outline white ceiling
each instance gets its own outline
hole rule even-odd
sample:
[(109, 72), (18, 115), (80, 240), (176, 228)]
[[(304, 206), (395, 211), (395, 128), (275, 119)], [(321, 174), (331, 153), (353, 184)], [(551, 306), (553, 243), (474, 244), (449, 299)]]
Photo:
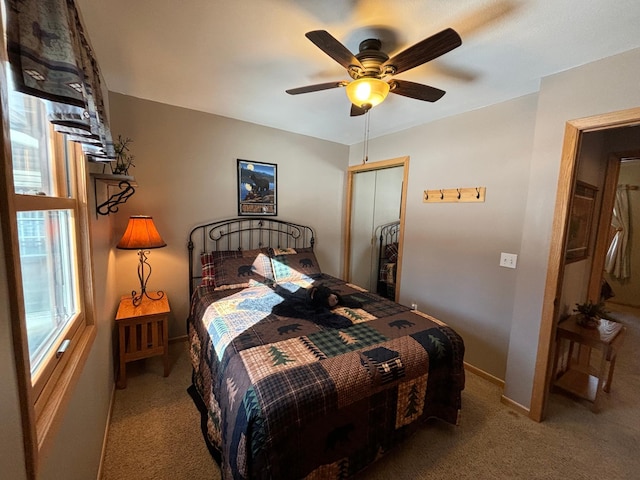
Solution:
[(370, 137), (375, 137), (538, 91), (540, 78), (640, 46), (640, 0), (303, 0), (76, 0), (109, 90), (140, 98), (202, 111), (350, 145), (362, 141), (364, 133), (364, 117), (349, 117), (350, 104), (342, 88), (292, 96), (285, 93), (285, 89), (349, 78), (343, 68), (303, 36), (307, 31), (325, 29), (356, 54), (359, 42), (378, 32), (384, 49), (390, 56), (450, 26), (462, 36), (462, 46), (426, 64), (396, 77), (446, 89), (448, 93), (435, 104), (393, 95), (370, 112)]

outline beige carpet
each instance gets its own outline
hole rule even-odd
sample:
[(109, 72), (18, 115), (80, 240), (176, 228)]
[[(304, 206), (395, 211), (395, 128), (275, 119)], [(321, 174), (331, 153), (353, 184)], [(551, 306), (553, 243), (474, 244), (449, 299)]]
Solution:
[[(620, 314), (616, 317), (627, 326), (627, 337), (619, 355), (611, 393), (605, 396), (600, 414), (591, 413), (587, 405), (557, 393), (552, 394), (547, 421), (538, 424), (500, 404), (501, 389), (468, 372), (460, 426), (456, 427), (440, 422), (431, 422), (398, 448), (360, 474), (357, 479), (457, 479), (631, 479), (640, 477), (640, 355), (636, 346), (640, 340), (640, 318), (635, 310)], [(117, 390), (102, 470), (102, 480), (220, 479), (220, 471), (207, 451), (201, 434), (199, 414), (186, 391), (190, 383), (190, 367), (185, 342), (171, 345), (172, 370), (169, 377), (162, 378), (162, 364), (159, 357), (129, 364), (128, 389)]]

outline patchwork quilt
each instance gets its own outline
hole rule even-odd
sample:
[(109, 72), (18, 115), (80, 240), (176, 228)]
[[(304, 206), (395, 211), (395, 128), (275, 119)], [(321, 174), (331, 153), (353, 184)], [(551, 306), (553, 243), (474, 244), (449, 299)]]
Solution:
[[(426, 419), (434, 417), (456, 425), (461, 404), (461, 392), (464, 387), (463, 355), (465, 347), (460, 336), (442, 322), (322, 273), (315, 280), (305, 279), (270, 286), (254, 282), (249, 287), (223, 291), (201, 288), (194, 293), (188, 325), (193, 373), (194, 400), (202, 407), (204, 432), (210, 449), (220, 464), (223, 479), (350, 478), (404, 439)], [(318, 311), (309, 307), (307, 288), (314, 282), (326, 285), (361, 308), (338, 307), (332, 310)]]

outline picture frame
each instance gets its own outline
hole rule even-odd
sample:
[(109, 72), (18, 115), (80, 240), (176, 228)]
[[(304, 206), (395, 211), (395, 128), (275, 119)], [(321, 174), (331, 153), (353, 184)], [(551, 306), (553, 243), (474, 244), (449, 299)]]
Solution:
[(237, 159), (238, 216), (277, 216), (277, 165), (274, 164), (242, 159)]
[(565, 256), (565, 262), (569, 263), (585, 259), (589, 256), (589, 250), (592, 234), (592, 226), (598, 187), (577, 180), (573, 195), (569, 220), (567, 244)]

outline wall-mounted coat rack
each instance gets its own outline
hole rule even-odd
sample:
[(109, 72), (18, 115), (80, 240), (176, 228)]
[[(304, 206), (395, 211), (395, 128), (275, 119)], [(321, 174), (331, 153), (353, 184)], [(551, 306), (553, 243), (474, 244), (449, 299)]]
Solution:
[[(120, 205), (126, 202), (135, 192), (135, 188), (137, 185), (133, 176), (109, 174), (91, 174), (94, 180), (94, 185), (96, 209), (96, 214), (103, 215), (108, 215), (118, 211)], [(106, 184), (109, 197), (105, 202), (98, 204), (98, 200), (97, 183), (98, 181)], [(109, 196), (109, 187), (117, 187), (119, 191)]]
[(456, 202), (460, 203), (465, 202), (484, 202), (485, 200), (486, 187), (470, 187), (466, 188), (434, 189), (424, 190), (423, 197), (423, 203), (447, 203)]

